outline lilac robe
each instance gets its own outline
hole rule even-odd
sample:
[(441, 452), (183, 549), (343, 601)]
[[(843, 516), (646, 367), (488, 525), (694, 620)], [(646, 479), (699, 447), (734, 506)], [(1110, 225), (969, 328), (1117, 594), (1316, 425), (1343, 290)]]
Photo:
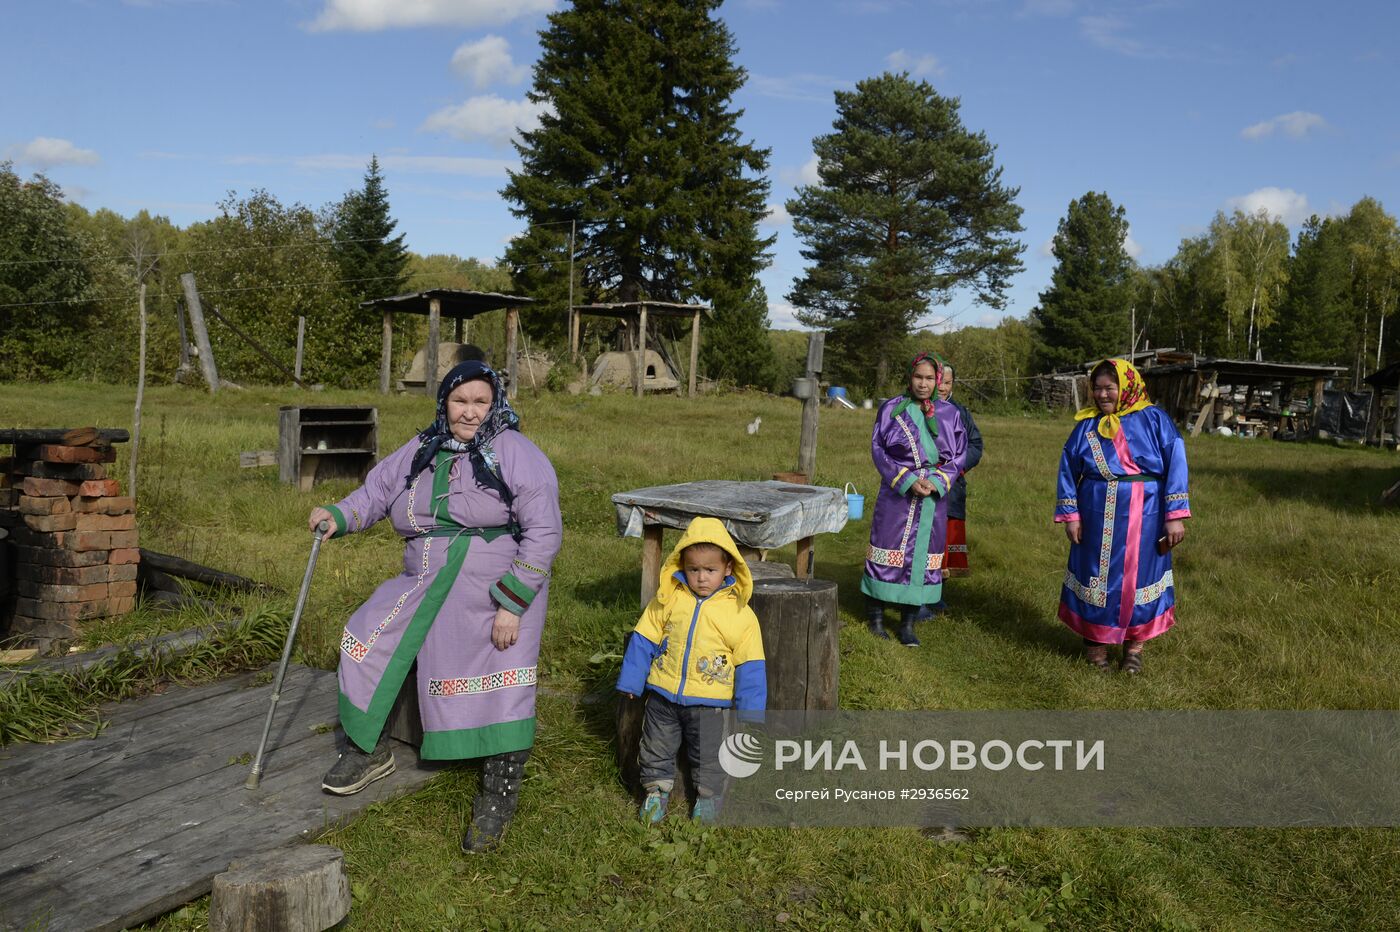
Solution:
[(1153, 405), (1121, 417), (1119, 432), (1109, 441), (1096, 432), (1099, 416), (1076, 423), (1064, 448), (1059, 471), (1055, 522), (1081, 521), (1081, 543), (1071, 546), (1058, 615), (1067, 626), (1093, 642), (1106, 643), (1151, 639), (1167, 631), (1176, 621), (1171, 552), (1162, 555), (1156, 548), (1167, 520), (1190, 518), (1187, 464), (1184, 443), (1170, 417)]
[[(381, 584), (348, 621), (342, 635), (339, 669), (341, 723), (348, 737), (366, 751), (374, 747), (411, 665), (417, 660), (417, 689), (424, 732), (421, 754), (424, 758), (464, 759), (527, 749), (533, 745), (538, 654), (547, 604), (549, 571), (560, 546), (562, 531), (556, 475), (547, 457), (525, 436), (512, 429), (493, 440), (503, 479), (513, 493), (515, 514), (522, 535), (518, 543), (507, 529), (508, 510), (497, 492), (477, 487), (466, 455), (445, 451), (405, 489), (405, 478), (419, 442), (415, 438), (372, 468), (363, 486), (329, 509), (337, 521), (334, 536), (360, 531), (387, 517), (405, 541), (403, 573)], [(501, 652), (489, 638), (498, 605), (521, 617), (518, 643)]]
[[(915, 606), (938, 603), (941, 599), (949, 490), (963, 471), (968, 442), (967, 432), (957, 408), (948, 402), (933, 401), (939, 435), (931, 437), (918, 405), (910, 405), (896, 417), (893, 412), (904, 397), (899, 395), (881, 404), (872, 435), (872, 458), (882, 480), (873, 515), (870, 542), (860, 588), (868, 596), (888, 603)], [(936, 493), (922, 498), (909, 491), (918, 477), (932, 481)]]

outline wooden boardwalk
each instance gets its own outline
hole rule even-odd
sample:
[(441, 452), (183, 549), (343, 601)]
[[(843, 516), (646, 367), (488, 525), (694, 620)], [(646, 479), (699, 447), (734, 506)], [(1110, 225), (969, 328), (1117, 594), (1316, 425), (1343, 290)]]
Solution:
[(438, 771), (436, 765), (420, 763), (413, 747), (395, 743), (396, 773), (352, 797), (334, 797), (320, 791), (320, 780), (336, 754), (337, 688), (335, 673), (292, 666), (285, 681), (259, 790), (243, 788), (270, 700), (270, 685), (253, 686), (253, 673), (207, 686), (171, 689), (163, 694), (109, 708), (110, 724), (97, 738), (71, 740), (52, 745), (14, 745), (0, 752), (0, 928), (117, 929), (142, 922), (205, 894), (231, 860), (307, 838), (377, 802), (423, 784)]

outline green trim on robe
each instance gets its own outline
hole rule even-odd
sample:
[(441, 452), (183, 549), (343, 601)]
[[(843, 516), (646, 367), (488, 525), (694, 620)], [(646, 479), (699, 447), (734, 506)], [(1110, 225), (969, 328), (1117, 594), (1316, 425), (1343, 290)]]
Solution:
[(533, 746), (536, 729), (536, 720), (533, 716), (526, 719), (492, 724), (484, 726), (446, 731), (425, 731), (419, 757), (425, 759), (446, 759), (450, 760), (476, 758), (528, 749)]

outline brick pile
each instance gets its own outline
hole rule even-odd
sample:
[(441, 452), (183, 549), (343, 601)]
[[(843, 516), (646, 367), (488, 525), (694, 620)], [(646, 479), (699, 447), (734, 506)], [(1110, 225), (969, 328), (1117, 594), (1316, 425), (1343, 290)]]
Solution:
[(78, 636), (81, 620), (125, 614), (135, 606), (139, 552), (134, 500), (121, 495), (118, 482), (107, 475), (107, 465), (115, 461), (115, 449), (90, 429), (65, 433), (66, 443), (15, 443), (13, 457), (0, 458), (0, 524), (7, 526), (13, 545), (13, 614), (7, 634), (46, 647)]

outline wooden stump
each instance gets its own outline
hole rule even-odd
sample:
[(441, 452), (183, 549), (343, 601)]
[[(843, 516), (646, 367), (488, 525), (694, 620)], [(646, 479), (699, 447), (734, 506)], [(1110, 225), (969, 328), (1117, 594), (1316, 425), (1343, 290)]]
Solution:
[(326, 845), (297, 845), (233, 861), (228, 870), (214, 877), (209, 915), (209, 929), (213, 932), (319, 932), (338, 923), (350, 912), (351, 896), (341, 850)]
[(768, 710), (835, 710), (838, 704), (839, 648), (838, 588), (836, 582), (824, 580), (765, 578), (756, 580), (750, 605), (757, 615), (762, 629), (768, 684)]

